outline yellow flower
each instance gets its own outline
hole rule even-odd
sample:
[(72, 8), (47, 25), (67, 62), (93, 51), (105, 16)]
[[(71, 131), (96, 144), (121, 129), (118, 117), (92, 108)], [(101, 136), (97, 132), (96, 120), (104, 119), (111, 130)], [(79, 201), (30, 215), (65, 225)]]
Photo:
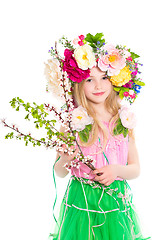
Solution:
[(121, 69), (119, 74), (117, 75), (111, 76), (110, 80), (114, 86), (118, 86), (119, 87), (123, 85), (124, 85), (131, 80), (131, 72), (127, 66), (126, 66), (122, 69)]

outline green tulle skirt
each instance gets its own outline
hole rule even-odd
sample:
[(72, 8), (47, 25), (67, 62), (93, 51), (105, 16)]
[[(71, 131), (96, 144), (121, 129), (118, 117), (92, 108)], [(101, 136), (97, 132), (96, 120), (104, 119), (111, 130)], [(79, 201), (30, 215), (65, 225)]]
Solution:
[(100, 184), (83, 178), (80, 179), (72, 176), (71, 181), (67, 189), (61, 205), (60, 213), (59, 215), (58, 224), (55, 229), (54, 234), (50, 234), (49, 240), (104, 240), (116, 240), (151, 239), (149, 238), (143, 238), (141, 231), (138, 217), (133, 204), (132, 203), (132, 196), (129, 185), (126, 181), (115, 181), (108, 187)]

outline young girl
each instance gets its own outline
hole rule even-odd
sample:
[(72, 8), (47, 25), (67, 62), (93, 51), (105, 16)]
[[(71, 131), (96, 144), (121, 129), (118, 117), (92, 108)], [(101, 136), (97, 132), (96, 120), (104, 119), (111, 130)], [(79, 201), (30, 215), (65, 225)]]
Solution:
[[(58, 224), (52, 237), (53, 240), (97, 240), (101, 239), (110, 240), (130, 240), (137, 239), (141, 240), (147, 238), (143, 238), (139, 224), (139, 220), (132, 202), (132, 196), (129, 185), (126, 180), (137, 178), (140, 173), (140, 166), (133, 130), (129, 130), (125, 137), (124, 134), (114, 135), (113, 130), (119, 118), (121, 106), (118, 94), (114, 89), (113, 83), (110, 78), (99, 64), (96, 64), (90, 68), (89, 76), (80, 82), (74, 82), (74, 96), (77, 106), (82, 106), (87, 112), (89, 116), (93, 118), (94, 122), (90, 132), (89, 139), (85, 144), (77, 134), (77, 140), (84, 155), (90, 157), (95, 161), (94, 165), (96, 170), (92, 170), (81, 162), (79, 169), (71, 165), (71, 177), (64, 197), (61, 206)], [(64, 152), (58, 152), (54, 170), (59, 177), (65, 177), (69, 172), (64, 166), (72, 161), (79, 151), (78, 146), (76, 150), (72, 155)], [(113, 54), (110, 59), (111, 63), (115, 60)], [(60, 130), (66, 132), (62, 126)]]

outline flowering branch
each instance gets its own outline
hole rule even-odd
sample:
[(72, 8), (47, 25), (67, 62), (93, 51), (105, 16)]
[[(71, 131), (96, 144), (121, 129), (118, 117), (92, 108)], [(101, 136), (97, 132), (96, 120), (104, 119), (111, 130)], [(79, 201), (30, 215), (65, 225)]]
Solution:
[[(25, 116), (25, 120), (31, 121), (30, 117), (31, 115), (33, 119), (37, 119), (34, 122), (36, 128), (38, 129), (43, 127), (44, 126), (47, 131), (47, 136), (39, 139), (35, 139), (37, 138), (31, 136), (31, 133), (27, 134), (21, 132), (15, 124), (11, 125), (9, 125), (3, 118), (2, 122), (4, 126), (9, 128), (13, 130), (14, 132), (8, 133), (5, 137), (5, 139), (11, 139), (15, 138), (20, 140), (24, 139), (26, 147), (30, 141), (32, 143), (34, 147), (43, 145), (47, 148), (52, 148), (57, 147), (55, 148), (59, 151), (63, 150), (61, 149), (64, 143), (66, 147), (66, 151), (70, 154), (76, 149), (74, 147), (71, 151), (70, 147), (73, 146), (77, 145), (80, 151), (78, 155), (76, 156), (76, 160), (74, 159), (71, 164), (73, 166), (79, 167), (79, 162), (83, 162), (86, 165), (93, 170), (96, 168), (92, 165), (93, 161), (93, 160), (85, 157), (76, 139), (75, 135), (76, 131), (72, 129), (71, 124), (71, 116), (67, 109), (65, 113), (69, 114), (69, 116), (66, 121), (64, 120), (63, 115), (63, 114), (58, 112), (55, 108), (54, 106), (50, 106), (49, 104), (44, 104), (38, 105), (34, 102), (32, 107), (30, 103), (24, 103), (24, 101), (18, 97), (17, 98), (13, 98), (10, 102), (12, 107), (18, 111), (20, 110), (20, 107), (22, 107), (27, 111), (27, 115)], [(54, 112), (54, 113), (58, 119), (62, 123), (66, 126), (70, 126), (67, 130), (67, 134), (66, 135), (62, 132), (58, 131), (55, 127), (55, 123), (57, 122), (55, 119), (49, 120), (45, 118), (49, 116), (49, 113), (45, 111), (47, 110), (50, 112)], [(68, 165), (64, 166), (69, 168), (72, 167)], [(15, 137), (14, 133), (15, 131), (17, 134)]]
[[(21, 140), (23, 138), (25, 142), (26, 147), (28, 144), (28, 142), (31, 142), (35, 148), (36, 144), (37, 146), (41, 146), (42, 143), (46, 148), (51, 147), (55, 147), (57, 145), (56, 141), (53, 141), (50, 139), (49, 138), (47, 143), (45, 140), (45, 138), (37, 139), (33, 138), (31, 135), (31, 133), (27, 134), (25, 134), (20, 131), (19, 131), (18, 127), (17, 127), (13, 124), (12, 126), (8, 125), (5, 120), (2, 120), (2, 122), (4, 125), (4, 127), (7, 127), (13, 130), (19, 134), (16, 136), (16, 140), (17, 139)], [(12, 133), (8, 133), (5, 137), (5, 139), (9, 139), (9, 138), (11, 139), (15, 137), (14, 134), (14, 132), (10, 132)]]

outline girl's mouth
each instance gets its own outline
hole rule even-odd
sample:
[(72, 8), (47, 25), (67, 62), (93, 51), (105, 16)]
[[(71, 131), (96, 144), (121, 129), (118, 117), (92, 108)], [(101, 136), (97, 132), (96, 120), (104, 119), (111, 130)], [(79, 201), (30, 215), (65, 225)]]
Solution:
[(93, 93), (94, 95), (99, 96), (103, 95), (104, 93), (105, 92), (100, 92), (98, 93)]

